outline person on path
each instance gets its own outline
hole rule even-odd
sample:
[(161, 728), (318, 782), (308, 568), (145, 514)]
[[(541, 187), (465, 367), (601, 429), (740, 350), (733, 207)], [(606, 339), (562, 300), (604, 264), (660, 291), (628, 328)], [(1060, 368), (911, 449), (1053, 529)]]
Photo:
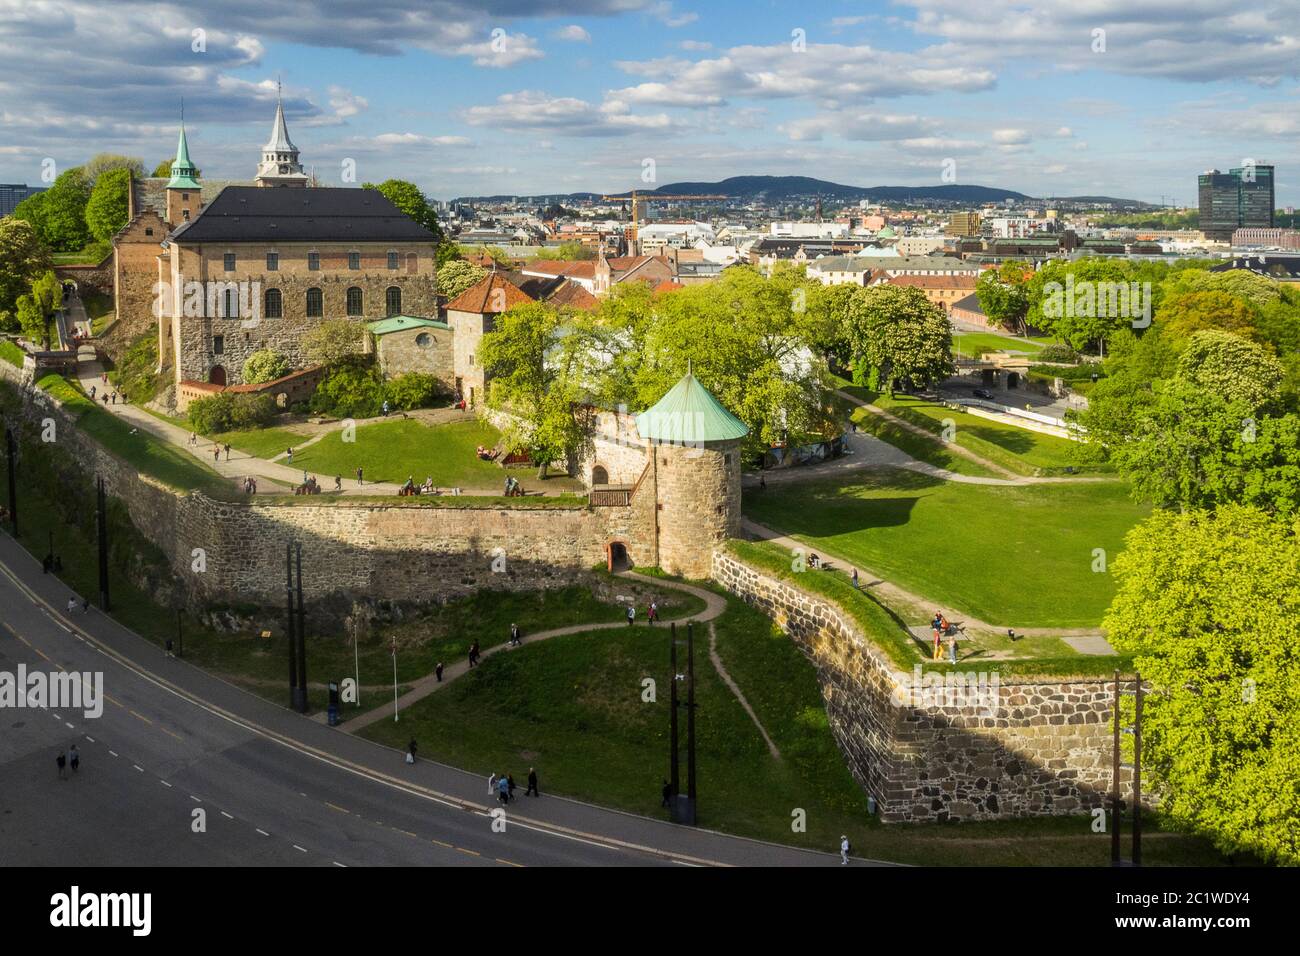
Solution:
[(226, 460), (229, 461), (230, 459), (231, 447), (229, 443), (224, 444), (224, 449)]
[(106, 407), (109, 403), (109, 397), (106, 392), (101, 395), (101, 400)]
[(93, 400), (96, 396), (96, 386), (92, 385), (90, 389), (90, 396)]
[(382, 404), (382, 413), (384, 417), (387, 417), (389, 413), (389, 402), (385, 399)]
[(476, 639), (470, 646), (468, 655), (469, 661), (469, 666), (473, 667), (477, 665), (480, 653), (479, 644)]
[(507, 777), (502, 776), (497, 779), (498, 798), (503, 805), (508, 804), (510, 795), (509, 784)]
[(363, 470), (360, 466), (356, 470), (356, 476), (357, 482), (359, 487), (364, 485), (363, 478)]
[(510, 629), (510, 639), (509, 643), (513, 646), (519, 646), (521, 642), (521, 633), (519, 627), (513, 622)]
[(846, 866), (849, 862), (849, 858), (848, 856), (850, 849), (850, 845), (846, 835), (842, 835), (840, 844), (841, 864)]
[(79, 754), (76, 744), (70, 745), (69, 760), (71, 768), (74, 774), (78, 771), (79, 765)]
[(489, 777), (488, 786), (488, 791), (489, 795), (495, 795), (497, 791), (496, 789), (497, 781), (497, 775), (494, 771)]
[(57, 756), (56, 761), (59, 779), (66, 779), (66, 755), (61, 749)]
[(115, 392), (113, 392), (111, 402), (112, 406), (117, 404), (118, 394)]
[(955, 632), (949, 634), (948, 639), (949, 661), (953, 664), (957, 664), (957, 636)]
[(293, 450), (291, 446), (286, 449), (287, 462), (292, 463), (293, 459)]
[(515, 795), (516, 785), (513, 779), (513, 774), (507, 774), (508, 790), (508, 798), (512, 801)]
[(649, 605), (647, 617), (649, 625), (653, 626), (658, 620), (658, 609), (656, 601), (652, 600)]
[(932, 660), (939, 661), (942, 656), (942, 638), (940, 630), (936, 628), (934, 631), (934, 638)]
[(220, 446), (214, 443), (213, 447), (214, 463), (219, 462), (220, 458), (221, 448)]
[[(88, 614), (90, 603), (89, 597), (83, 598), (82, 608), (83, 614)], [(60, 559), (56, 558), (56, 569), (61, 571), (61, 563)]]
[(538, 777), (535, 768), (530, 767), (528, 775), (528, 787), (525, 795), (531, 795), (536, 797), (540, 796), (538, 785)]
[(417, 741), (412, 737), (408, 746), (408, 751), (406, 757), (406, 763), (411, 764), (415, 763), (417, 750)]
[(438, 683), (442, 682), (443, 673), (444, 667), (443, 662), (440, 661), (436, 664), (435, 671), (436, 678)]
[(859, 575), (856, 567), (852, 568), (851, 578), (852, 584), (855, 589), (859, 589)]
[(70, 598), (68, 602), (67, 610), (70, 615), (76, 608), (77, 604), (77, 600), (74, 598)]
[(661, 806), (667, 808), (671, 805), (672, 788), (670, 783), (668, 780), (664, 780), (661, 793), (662, 793), (662, 799)]
[(340, 475), (336, 475), (335, 482), (335, 490), (341, 492), (342, 490), (342, 483)]
[(631, 627), (634, 623), (635, 617), (635, 605), (629, 604), (626, 611), (627, 624)]

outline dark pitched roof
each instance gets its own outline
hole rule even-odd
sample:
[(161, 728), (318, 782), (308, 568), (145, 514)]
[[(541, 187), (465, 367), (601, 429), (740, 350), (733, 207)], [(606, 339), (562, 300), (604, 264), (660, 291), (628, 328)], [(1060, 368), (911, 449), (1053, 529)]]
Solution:
[(267, 242), (308, 241), (348, 242), (436, 242), (435, 236), (398, 209), (377, 190), (352, 188), (274, 187), (227, 186), (195, 219), (175, 230), (171, 237), (178, 242)]

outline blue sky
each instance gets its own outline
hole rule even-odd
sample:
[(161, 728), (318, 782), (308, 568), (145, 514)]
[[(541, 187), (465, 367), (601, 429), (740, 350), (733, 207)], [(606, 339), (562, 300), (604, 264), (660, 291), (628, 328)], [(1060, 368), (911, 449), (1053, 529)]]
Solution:
[(208, 178), (250, 179), (272, 121), (278, 76), (282, 77), (291, 135), (322, 182), (341, 182), (346, 160), (355, 163), (358, 179), (411, 178), (437, 199), (469, 194), (624, 189), (640, 184), (647, 159), (654, 162), (654, 184), (746, 174), (800, 174), (860, 185), (939, 182), (946, 160), (955, 163), (957, 181), (1014, 188), (1036, 195), (1102, 194), (1193, 203), (1197, 172), (1252, 160), (1277, 163), (1280, 206), (1300, 199), (1300, 182), (1287, 165), (1299, 141), (1300, 3), (1270, 0), (1240, 6), (1205, 0), (1082, 0), (1031, 4), (1015, 0), (897, 0), (893, 2), (686, 2), (682, 0), (371, 0), (234, 0), (183, 3), (0, 0), (0, 181), (38, 182), (46, 158), (61, 170), (103, 150), (139, 156), (150, 166), (174, 151), (179, 105), (184, 96), (192, 156)]

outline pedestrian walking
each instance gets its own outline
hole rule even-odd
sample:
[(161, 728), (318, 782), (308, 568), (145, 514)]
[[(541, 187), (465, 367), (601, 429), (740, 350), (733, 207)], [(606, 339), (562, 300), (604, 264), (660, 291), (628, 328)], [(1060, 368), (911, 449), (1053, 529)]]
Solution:
[(77, 600), (74, 598), (69, 598), (67, 608), (67, 612), (70, 614), (74, 612), (76, 608), (77, 604)]
[(335, 490), (341, 492), (342, 488), (341, 475), (336, 475), (335, 482)]
[(79, 765), (79, 753), (76, 744), (70, 745), (69, 760), (71, 768), (74, 774), (78, 771)]
[(470, 646), (468, 655), (469, 665), (471, 668), (477, 665), (480, 653), (479, 644), (476, 639)]
[[(83, 614), (88, 614), (90, 603), (89, 597), (85, 597), (83, 600), (82, 607)], [(56, 557), (56, 564), (61, 572), (61, 562)]]
[(64, 752), (60, 750), (56, 759), (56, 762), (58, 770), (58, 776), (61, 780), (66, 778), (66, 756)]
[(293, 451), (292, 447), (288, 447), (286, 450), (287, 461), (291, 464), (293, 460)]
[(510, 630), (510, 639), (509, 643), (513, 646), (518, 646), (521, 642), (521, 633), (517, 624), (512, 623)]
[(842, 835), (840, 844), (841, 864), (846, 866), (849, 862), (849, 858), (848, 856), (850, 849), (850, 844), (846, 835)]
[(855, 589), (859, 589), (859, 575), (856, 567), (852, 568), (851, 578), (852, 584)]
[(516, 785), (511, 774), (507, 774), (508, 790), (508, 798), (512, 801), (515, 795)]
[(658, 610), (656, 601), (652, 600), (649, 605), (647, 617), (649, 625), (653, 626), (658, 620)]
[(633, 604), (629, 604), (626, 610), (626, 616), (628, 625), (631, 626), (634, 624), (635, 614), (635, 608)]
[(957, 636), (955, 632), (949, 634), (948, 639), (949, 659), (952, 664), (957, 664), (957, 648), (956, 646)]
[(364, 484), (363, 479), (363, 470), (360, 466), (356, 470), (356, 476), (357, 482), (359, 487)]
[(229, 461), (230, 459), (231, 447), (229, 443), (224, 444), (224, 449), (226, 460)]
[(530, 767), (528, 775), (528, 787), (525, 794), (539, 797), (540, 793), (538, 787), (538, 777), (535, 768)]
[(93, 400), (96, 396), (96, 386), (92, 385), (90, 389), (90, 396)]
[(760, 490), (765, 490), (766, 486), (765, 477), (766, 476), (760, 475)]
[(382, 413), (384, 417), (388, 417), (390, 405), (388, 401), (384, 400), (382, 404)]
[(672, 787), (668, 780), (664, 780), (661, 793), (662, 793), (662, 799), (661, 806), (667, 808), (671, 806)]
[(221, 450), (220, 446), (214, 443), (213, 447), (214, 463), (218, 462), (220, 460), (220, 456)]
[(488, 791), (489, 795), (496, 795), (497, 776), (494, 771), (489, 777), (488, 786)]
[(417, 742), (413, 737), (408, 746), (408, 750), (406, 756), (406, 763), (411, 764), (415, 763), (417, 750)]
[(173, 657), (173, 640), (170, 638), (168, 638), (165, 643), (165, 657)]
[(436, 664), (435, 671), (437, 682), (441, 683), (442, 681), (444, 667), (443, 662), (440, 661)]
[(509, 784), (508, 779), (504, 776), (500, 776), (497, 781), (498, 797), (503, 806), (508, 803), (510, 795)]

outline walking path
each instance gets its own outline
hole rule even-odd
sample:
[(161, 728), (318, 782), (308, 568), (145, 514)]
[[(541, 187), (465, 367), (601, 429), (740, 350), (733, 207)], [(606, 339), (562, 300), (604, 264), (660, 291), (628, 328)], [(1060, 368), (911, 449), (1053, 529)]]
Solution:
[[(107, 388), (112, 395), (117, 389), (103, 380), (104, 370), (100, 361), (83, 359), (78, 362), (77, 379), (88, 396), (94, 388), (94, 399), (100, 407), (154, 436), (188, 453), (231, 481), (235, 488), (241, 490), (244, 478), (250, 476), (294, 487), (303, 483), (304, 470), (289, 464), (286, 455), (278, 455), (275, 460), (265, 460), (232, 448), (228, 458), (223, 446), (199, 436), (195, 445), (190, 444), (191, 432), (156, 416), (138, 406), (125, 403), (119, 392), (117, 403), (104, 403), (101, 399)], [(401, 486), (397, 483), (364, 481), (361, 485), (353, 477), (343, 476), (343, 488), (337, 492), (333, 486), (333, 475), (314, 474), (322, 489), (322, 496), (396, 495)], [(461, 494), (469, 496), (501, 496), (504, 488), (499, 485), (491, 487), (461, 487)], [(337, 426), (319, 425), (320, 433), (294, 449), (318, 440)], [(530, 492), (528, 497), (551, 496), (565, 492)], [(274, 493), (286, 493), (282, 488), (271, 487), (264, 490)], [(358, 425), (386, 419), (357, 420)], [(213, 453), (221, 448), (219, 456)]]
[[(702, 600), (706, 606), (699, 614), (688, 616), (691, 621), (711, 621), (726, 610), (726, 602), (722, 597), (708, 590), (678, 582), (645, 575), (625, 570), (618, 575), (657, 587), (663, 587), (688, 593)], [(412, 683), (410, 690), (396, 701), (395, 709), (399, 712), (447, 685), (470, 670), (467, 659), (445, 666), (442, 682), (433, 674), (428, 674)], [(626, 628), (626, 622), (602, 622), (572, 625), (538, 632), (527, 636), (526, 640), (529, 645), (551, 638), (568, 634)], [(389, 716), (387, 707), (373, 709), (346, 722), (341, 728), (350, 734)], [(512, 650), (511, 644), (505, 643), (482, 650), (480, 661), (494, 654)], [(652, 625), (639, 623), (633, 626), (647, 627)]]
[(781, 756), (779, 750), (768, 734), (740, 688), (728, 673), (717, 651), (717, 636), (714, 622), (709, 620), (709, 654), (711, 662), (721, 678), (733, 693), (756, 727), (766, 743), (773, 759), (780, 760)]
[[(853, 564), (820, 545), (816, 550), (825, 567), (833, 566), (825, 558), (833, 558), (845, 567), (856, 567), (859, 572), (860, 586), (863, 590), (874, 592), (883, 604), (896, 609), (914, 609), (940, 607), (940, 603), (887, 581), (869, 569)], [(1059, 637), (1080, 653), (1086, 655), (1107, 655), (1116, 653), (1103, 636), (1097, 633), (1096, 628), (1015, 628), (1016, 634), (1029, 637)], [(751, 539), (772, 542), (791, 552), (799, 551), (806, 554), (811, 550), (810, 546), (756, 522), (746, 516), (741, 518), (742, 531)], [(992, 633), (1005, 633), (1009, 628), (1004, 625), (994, 625), (969, 615), (963, 615), (963, 620), (957, 623), (962, 630), (982, 630)]]

